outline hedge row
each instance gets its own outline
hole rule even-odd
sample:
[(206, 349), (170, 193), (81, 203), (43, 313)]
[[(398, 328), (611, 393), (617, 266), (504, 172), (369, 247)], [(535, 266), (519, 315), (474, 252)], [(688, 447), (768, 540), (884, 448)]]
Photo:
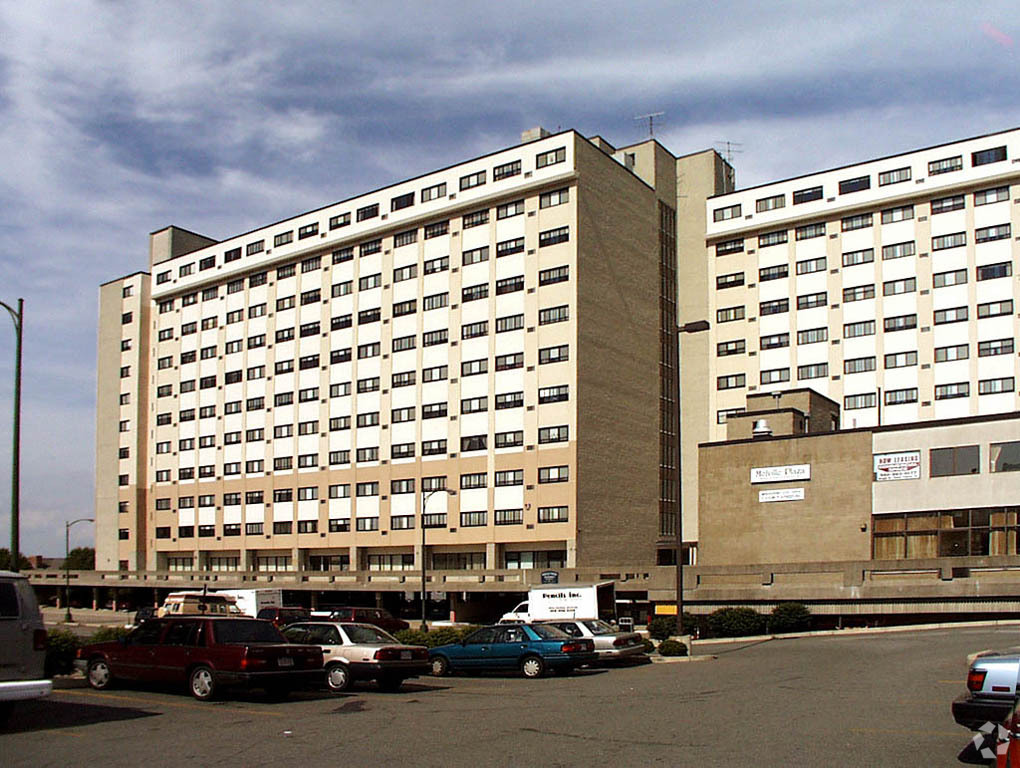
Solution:
[(451, 643), (458, 643), (468, 635), (480, 628), (476, 626), (469, 626), (461, 628), (444, 626), (435, 628), (428, 632), (411, 629), (398, 631), (393, 635), (403, 643), (413, 645), (421, 645), (431, 648)]
[[(684, 631), (694, 634), (695, 630), (700, 638), (738, 637), (762, 634), (777, 634), (809, 630), (811, 626), (811, 611), (801, 603), (782, 603), (774, 607), (770, 615), (763, 615), (750, 608), (722, 608), (706, 616), (697, 616), (684, 612)], [(676, 620), (674, 616), (656, 616), (649, 620), (647, 626), (650, 637), (656, 640), (665, 640), (675, 634)]]
[(70, 674), (73, 670), (73, 662), (78, 648), (93, 643), (106, 642), (118, 639), (127, 635), (130, 630), (117, 626), (100, 628), (88, 638), (81, 638), (69, 630), (59, 628), (48, 630), (47, 635), (47, 647), (45, 665), (45, 673), (48, 678), (56, 674)]

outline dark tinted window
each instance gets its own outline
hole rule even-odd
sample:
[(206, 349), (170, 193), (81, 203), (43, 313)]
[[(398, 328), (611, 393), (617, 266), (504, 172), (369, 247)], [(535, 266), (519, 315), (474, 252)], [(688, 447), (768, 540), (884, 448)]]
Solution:
[(0, 619), (7, 618), (16, 618), (20, 615), (17, 593), (14, 583), (8, 582), (2, 582), (0, 585)]
[(165, 626), (165, 622), (157, 621), (148, 621), (133, 632), (129, 637), (131, 644), (151, 645), (156, 644), (162, 631)]
[(493, 642), (496, 634), (496, 628), (482, 628), (471, 635), (466, 640), (467, 644), (485, 644)]
[(164, 638), (163, 644), (171, 645), (190, 646), (195, 646), (200, 644), (199, 642), (201, 623), (194, 621), (189, 621), (185, 622), (175, 622), (170, 625)]
[(934, 449), (930, 450), (930, 477), (975, 474), (979, 473), (980, 448), (976, 445)]
[(530, 625), (530, 629), (541, 639), (548, 640), (559, 640), (568, 639), (570, 635), (554, 626), (550, 625), (534, 624), (536, 625)]
[(278, 630), (271, 624), (266, 622), (240, 619), (236, 620), (231, 619), (222, 621), (214, 621), (214, 636), (217, 642), (227, 644), (235, 643), (239, 644), (260, 643), (282, 643), (286, 641)]

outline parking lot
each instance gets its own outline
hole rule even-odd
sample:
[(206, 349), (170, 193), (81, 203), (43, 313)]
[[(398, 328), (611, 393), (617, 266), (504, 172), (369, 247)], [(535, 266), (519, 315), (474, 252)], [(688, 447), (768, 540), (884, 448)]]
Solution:
[(654, 664), (531, 681), (506, 676), (429, 678), (408, 681), (399, 693), (385, 695), (368, 683), (342, 696), (300, 691), (284, 702), (270, 702), (255, 692), (207, 704), (194, 701), (183, 692), (121, 687), (102, 693), (89, 690), (82, 680), (62, 679), (52, 699), (24, 704), (0, 739), (1, 763), (12, 766), (123, 765), (412, 765), (432, 766), (811, 765), (951, 766), (970, 734), (953, 722), (948, 705), (964, 688), (967, 654), (976, 650), (1018, 644), (1020, 630), (1016, 626), (789, 639), (758, 643), (703, 645), (696, 652), (717, 654), (715, 661)]

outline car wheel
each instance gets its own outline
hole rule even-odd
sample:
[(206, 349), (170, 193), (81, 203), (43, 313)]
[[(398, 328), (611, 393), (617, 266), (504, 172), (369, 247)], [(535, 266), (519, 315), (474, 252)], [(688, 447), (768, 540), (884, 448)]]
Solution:
[(448, 660), (443, 656), (434, 656), (431, 660), (431, 675), (438, 677), (442, 677), (448, 675), (450, 672), (450, 665)]
[(526, 656), (521, 663), (521, 670), (524, 677), (530, 679), (540, 678), (544, 674), (545, 668), (545, 663), (540, 657), (534, 656)]
[(337, 693), (345, 691), (351, 686), (351, 679), (350, 672), (346, 665), (341, 663), (331, 663), (326, 668), (326, 683), (330, 692)]
[(213, 673), (210, 667), (202, 665), (194, 668), (189, 675), (189, 689), (194, 698), (203, 701), (207, 701), (214, 698), (216, 691), (216, 685)]
[(397, 692), (401, 687), (404, 681), (404, 678), (398, 675), (388, 675), (379, 678), (377, 682), (380, 690), (387, 692)]
[(104, 659), (98, 658), (89, 662), (87, 669), (87, 680), (90, 687), (96, 690), (104, 690), (110, 687), (113, 678), (107, 662)]

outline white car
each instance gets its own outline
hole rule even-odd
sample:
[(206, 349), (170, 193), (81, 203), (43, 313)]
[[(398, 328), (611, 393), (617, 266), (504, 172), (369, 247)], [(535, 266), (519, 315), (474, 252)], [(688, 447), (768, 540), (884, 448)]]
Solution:
[(540, 622), (552, 625), (575, 638), (588, 638), (593, 640), (599, 663), (630, 661), (638, 661), (646, 658), (643, 638), (638, 633), (622, 631), (602, 620), (593, 620), (565, 619)]
[(34, 592), (24, 575), (0, 570), (0, 724), (10, 715), (16, 701), (44, 697), (52, 692), (52, 681), (44, 677), (47, 637), (42, 618)]

